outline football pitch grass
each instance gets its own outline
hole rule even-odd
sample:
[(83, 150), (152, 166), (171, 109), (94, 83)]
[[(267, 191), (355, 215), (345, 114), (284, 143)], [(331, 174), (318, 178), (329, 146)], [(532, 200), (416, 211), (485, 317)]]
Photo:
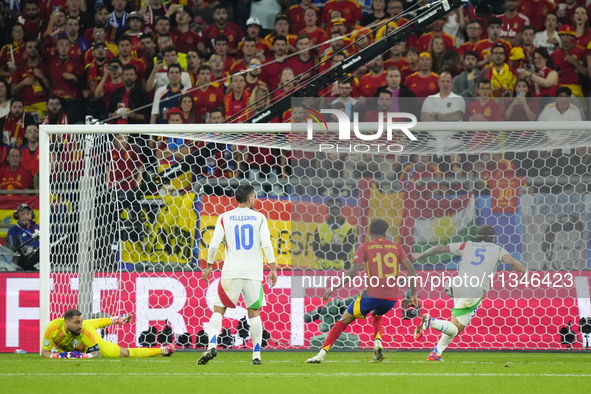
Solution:
[(0, 392), (8, 394), (17, 393), (38, 393), (43, 394), (71, 392), (140, 394), (147, 393), (255, 393), (259, 394), (302, 393), (393, 393), (402, 392), (449, 393), (588, 393), (591, 386), (591, 353), (531, 353), (449, 352), (445, 354), (445, 362), (426, 362), (427, 352), (402, 352), (386, 351), (386, 360), (380, 364), (373, 364), (373, 352), (339, 352), (329, 353), (324, 364), (304, 364), (306, 359), (316, 354), (312, 352), (263, 352), (263, 365), (252, 366), (250, 353), (220, 350), (216, 359), (204, 366), (196, 365), (200, 352), (177, 352), (171, 358), (99, 359), (71, 360), (43, 359), (37, 355), (0, 354)]

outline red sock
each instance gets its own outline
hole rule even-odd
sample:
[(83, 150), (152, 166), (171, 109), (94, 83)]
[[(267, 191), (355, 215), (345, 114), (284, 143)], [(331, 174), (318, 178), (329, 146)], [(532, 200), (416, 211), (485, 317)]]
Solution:
[(345, 330), (346, 326), (342, 321), (338, 321), (332, 328), (329, 333), (323, 345), (322, 349), (328, 352), (333, 345), (340, 336), (343, 331)]
[(379, 339), (381, 340), (381, 334), (383, 331), (382, 319), (382, 315), (378, 315), (380, 316), (373, 316), (372, 324), (373, 326), (373, 332), (374, 340)]

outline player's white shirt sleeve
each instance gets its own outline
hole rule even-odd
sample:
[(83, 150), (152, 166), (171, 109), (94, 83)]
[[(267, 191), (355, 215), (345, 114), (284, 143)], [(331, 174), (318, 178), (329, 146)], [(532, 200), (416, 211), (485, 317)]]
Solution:
[(215, 226), (213, 235), (211, 241), (209, 245), (208, 256), (208, 264), (213, 264), (218, 250), (221, 243), (224, 239), (225, 234), (224, 229), (222, 225), (222, 219), (224, 214), (219, 216)]
[(268, 225), (267, 218), (262, 214), (263, 223), (262, 221), (260, 232), (261, 246), (263, 250), (269, 264), (275, 263), (276, 262), (273, 249), (273, 244), (272, 246), (270, 231)]
[(449, 243), (448, 246), (450, 250), (450, 253), (456, 255), (460, 255), (461, 253), (461, 251), (459, 249), (463, 243), (459, 242), (461, 243)]
[(498, 256), (499, 261), (503, 262), (503, 257), (506, 255), (510, 255), (510, 253), (503, 247), (501, 247), (499, 253), (499, 258)]

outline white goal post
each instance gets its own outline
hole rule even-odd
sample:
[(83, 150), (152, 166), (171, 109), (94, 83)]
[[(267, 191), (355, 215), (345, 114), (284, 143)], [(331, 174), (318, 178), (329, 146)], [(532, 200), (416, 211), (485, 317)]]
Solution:
[[(52, 190), (51, 182), (52, 168), (50, 157), (51, 136), (68, 135), (80, 135), (84, 151), (90, 151), (93, 138), (86, 139), (82, 136), (109, 134), (145, 135), (178, 137), (189, 140), (214, 142), (280, 149), (288, 151), (294, 149), (310, 151), (317, 151), (318, 141), (305, 139), (306, 125), (279, 124), (252, 124), (154, 125), (70, 125), (66, 126), (54, 125), (40, 125), (40, 183), (40, 226), (41, 230), (40, 247), (40, 334), (41, 338), (50, 319), (51, 305), (51, 264), (52, 260), (50, 207)], [(571, 149), (581, 146), (591, 146), (591, 122), (568, 122), (567, 126), (562, 122), (440, 122), (434, 123), (420, 122), (409, 131), (420, 135), (418, 142), (411, 144), (400, 131), (398, 142), (406, 148), (400, 155), (419, 154), (458, 154), (467, 152), (464, 146), (457, 143), (449, 144), (450, 138), (454, 133), (473, 132), (505, 132), (516, 135), (524, 131), (534, 132), (538, 137), (536, 144), (523, 143), (512, 147), (512, 151), (523, 152), (532, 149), (542, 150), (552, 148)], [(80, 204), (84, 207), (78, 212), (80, 225), (78, 242), (81, 246), (76, 256), (77, 262), (82, 267), (93, 259), (92, 246), (93, 239), (88, 239), (95, 221), (96, 206)], [(83, 297), (88, 311), (93, 301), (91, 289), (83, 286), (92, 286), (92, 270), (87, 267), (86, 278), (81, 277), (85, 274), (80, 271), (78, 281), (79, 297)], [(92, 184), (98, 180), (92, 179), (92, 171), (85, 171), (80, 183), (80, 193), (88, 193), (79, 198), (90, 203), (94, 201)], [(545, 132), (568, 129), (571, 134), (563, 140), (552, 138), (545, 138)], [(378, 127), (378, 123), (359, 123), (359, 130), (366, 132), (374, 132)], [(87, 154), (83, 163), (87, 170), (96, 165), (92, 156)], [(333, 138), (338, 129), (338, 123), (329, 123), (328, 128)], [(502, 153), (505, 147), (498, 145), (485, 153)], [(291, 138), (270, 140), (268, 135), (291, 135)], [(315, 134), (323, 141), (322, 130), (313, 124)], [(292, 145), (295, 133), (300, 133), (297, 145)], [(424, 143), (433, 139), (434, 143), (425, 148)]]

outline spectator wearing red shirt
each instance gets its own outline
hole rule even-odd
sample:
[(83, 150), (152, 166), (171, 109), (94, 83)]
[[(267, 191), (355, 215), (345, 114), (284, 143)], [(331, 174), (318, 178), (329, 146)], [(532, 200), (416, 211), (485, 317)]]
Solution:
[(42, 38), (40, 33), (44, 32), (43, 25), (44, 25), (44, 21), (41, 17), (39, 4), (38, 4), (37, 0), (27, 0), (24, 5), (24, 17), (19, 18), (19, 21), (23, 19), (23, 23), (25, 30), (25, 35), (30, 39), (35, 40), (39, 40)]
[(269, 87), (271, 91), (275, 90), (277, 88), (280, 78), (281, 70), (288, 65), (287, 59), (285, 58), (287, 49), (287, 39), (283, 36), (275, 36), (273, 44), (273, 51), (274, 55), (272, 59), (268, 59), (267, 64), (264, 65), (261, 78)]
[(381, 55), (378, 55), (368, 66), (371, 72), (361, 77), (360, 82), (360, 89), (362, 97), (373, 97), (375, 94), (378, 88), (382, 87), (387, 85), (386, 77), (386, 73), (383, 67), (384, 63)]
[(417, 49), (411, 46), (407, 51), (405, 58), (408, 64), (407, 66), (400, 69), (401, 73), (402, 81), (405, 81), (407, 77), (419, 71), (419, 53)]
[(24, 44), (25, 30), (24, 26), (20, 23), (15, 23), (12, 27), (11, 31), (12, 43), (5, 45), (0, 51), (0, 77), (5, 78), (10, 78), (17, 67), (21, 65), (26, 59)]
[(500, 16), (502, 23), (502, 28), (501, 37), (509, 41), (512, 46), (516, 46), (521, 45), (522, 41), (521, 36), (521, 29), (525, 26), (530, 24), (529, 18), (518, 11), (519, 0), (509, 0), (507, 4), (507, 9), (506, 13)]
[(196, 114), (206, 120), (207, 114), (215, 108), (224, 105), (224, 95), (221, 89), (210, 84), (211, 80), (211, 67), (208, 65), (201, 65), (198, 70), (198, 78), (197, 85), (189, 91), (194, 100), (195, 110)]
[[(118, 59), (113, 59), (108, 62), (108, 64), (106, 68), (109, 74), (109, 78), (103, 77), (95, 90), (95, 99), (103, 99), (104, 103), (102, 104), (104, 108), (109, 108), (110, 99), (114, 91), (120, 87), (124, 86), (123, 79), (123, 74), (121, 61)], [(110, 80), (107, 82), (108, 78)]]
[(64, 105), (61, 98), (50, 96), (47, 101), (47, 114), (43, 120), (41, 124), (54, 125), (66, 125), (70, 124), (68, 116), (64, 109)]
[(312, 51), (308, 49), (312, 46), (312, 41), (308, 35), (304, 33), (298, 35), (296, 43), (296, 48), (298, 52), (302, 52), (297, 56), (292, 56), (287, 61), (287, 66), (293, 70), (296, 76), (301, 76), (300, 81), (306, 80), (315, 74), (315, 70), (309, 71), (311, 69), (317, 64), (317, 58), (312, 55)]
[(379, 122), (381, 118), (381, 121), (387, 122), (388, 118), (387, 116), (388, 112), (391, 112), (391, 107), (393, 103), (392, 96), (392, 92), (388, 90), (381, 90), (377, 95), (377, 109), (367, 112), (364, 117), (363, 122)]
[(193, 19), (193, 11), (187, 6), (176, 12), (175, 20), (176, 20), (177, 27), (173, 29), (173, 33), (176, 37), (177, 48), (179, 52), (186, 53), (190, 50), (196, 48), (200, 38), (198, 34), (190, 28), (190, 23)]
[(384, 61), (384, 69), (386, 70), (391, 67), (396, 67), (400, 70), (408, 66), (408, 61), (403, 55), (405, 49), (406, 43), (403, 41), (392, 47), (389, 54), (390, 58)]
[(13, 97), (10, 104), (9, 113), (4, 117), (0, 118), (0, 125), (2, 132), (2, 145), (8, 148), (14, 147), (19, 148), (23, 145), (24, 138), (26, 127), (35, 122), (32, 116), (24, 111), (24, 105), (23, 100), (17, 97)]
[(90, 47), (84, 38), (79, 35), (79, 20), (75, 17), (68, 17), (66, 21), (66, 35), (69, 41), (70, 45), (70, 57), (78, 60), (82, 63), (84, 60), (84, 56), (87, 51)]
[(96, 88), (104, 76), (106, 78), (110, 78), (108, 73), (105, 73), (104, 68), (107, 64), (108, 59), (107, 56), (108, 51), (105, 43), (99, 43), (101, 42), (93, 44), (92, 50), (93, 54), (93, 61), (85, 67), (87, 83), (86, 87), (90, 92), (87, 98), (91, 103), (96, 101), (94, 94)]
[[(500, 104), (491, 99), (492, 91), (491, 81), (487, 79), (480, 79), (476, 89), (476, 94), (479, 99), (473, 102), (468, 105), (464, 119), (471, 122), (503, 121), (503, 109)], [(470, 139), (468, 145), (469, 149), (482, 149), (487, 145), (493, 141), (493, 136), (491, 132), (474, 131), (470, 135)]]
[(534, 58), (533, 58), (536, 69), (535, 71), (525, 70), (519, 71), (518, 75), (520, 79), (527, 79), (530, 81), (532, 94), (535, 97), (540, 97), (544, 96), (551, 97), (555, 97), (559, 84), (559, 74), (554, 70), (554, 66), (550, 56), (545, 48), (536, 48), (534, 51)]
[(531, 24), (537, 31), (541, 31), (545, 30), (545, 25), (546, 17), (549, 13), (553, 13), (555, 10), (555, 4), (548, 0), (522, 0), (520, 3), (519, 12), (523, 14), (529, 18)]
[(214, 38), (214, 53), (218, 55), (222, 58), (224, 66), (224, 72), (229, 72), (234, 64), (236, 60), (232, 57), (227, 54), (228, 49), (228, 45), (229, 41), (227, 37), (222, 34), (220, 34)]
[(183, 113), (184, 123), (187, 124), (200, 124), (204, 123), (204, 119), (196, 114), (195, 110), (195, 106), (193, 98), (191, 94), (185, 93), (180, 99), (179, 103), (179, 107)]
[(331, 19), (330, 15), (332, 11), (337, 10), (341, 12), (342, 16), (346, 21), (346, 23), (348, 30), (352, 30), (355, 25), (361, 20), (362, 16), (362, 11), (360, 6), (358, 2), (353, 0), (329, 0), (324, 6), (322, 16), (322, 26), (328, 26)]
[[(505, 107), (504, 118), (507, 121), (536, 121), (539, 114), (539, 109), (538, 100), (533, 98), (530, 89), (529, 81), (523, 80), (518, 80), (515, 87), (512, 100), (508, 99), (504, 100)], [(534, 133), (529, 132), (529, 136)]]
[(227, 10), (221, 5), (219, 4), (215, 6), (213, 17), (215, 23), (209, 26), (203, 31), (202, 38), (202, 42), (206, 47), (211, 49), (213, 45), (213, 40), (220, 34), (224, 35), (229, 39), (228, 48), (228, 54), (235, 55), (237, 52), (238, 43), (242, 40), (244, 36), (238, 25), (227, 21), (228, 17)]
[[(237, 74), (232, 76), (231, 91), (226, 95), (224, 99), (225, 113), (227, 118), (229, 118), (236, 114), (248, 106), (250, 95), (245, 89), (245, 75)], [(248, 111), (243, 111), (240, 115), (234, 122), (243, 123), (249, 116)]]
[(145, 67), (144, 63), (140, 60), (136, 59), (131, 56), (132, 46), (132, 40), (130, 37), (123, 35), (125, 36), (120, 37), (118, 41), (119, 60), (123, 66), (130, 64), (134, 65), (137, 71), (137, 79), (136, 83), (141, 86), (143, 85), (145, 77)]
[(458, 52), (462, 58), (464, 56), (465, 52), (473, 50), (475, 46), (481, 39), (482, 31), (483, 33), (482, 24), (477, 20), (472, 20), (467, 23), (466, 28), (466, 32), (469, 40), (461, 44), (458, 48)]
[(262, 70), (262, 64), (260, 60), (255, 58), (251, 60), (249, 67), (250, 71), (246, 73), (246, 85), (245, 90), (252, 94), (253, 91), (256, 87), (261, 86), (265, 87), (268, 91), (268, 85), (262, 81), (260, 77)]
[(54, 57), (51, 63), (51, 79), (53, 87), (52, 94), (67, 101), (66, 110), (72, 123), (76, 123), (80, 119), (84, 112), (81, 103), (76, 101), (79, 97), (79, 89), (80, 85), (85, 83), (82, 63), (75, 59), (69, 57), (70, 47), (70, 43), (67, 37), (61, 37), (57, 40), (57, 53)]
[(290, 19), (293, 31), (298, 33), (306, 28), (305, 15), (306, 11), (309, 9), (313, 10), (317, 17), (317, 20), (320, 16), (320, 10), (315, 6), (311, 4), (313, 0), (301, 0), (299, 4), (291, 6), (288, 12), (289, 19)]
[(26, 168), (31, 172), (32, 176), (34, 176), (39, 173), (39, 124), (34, 123), (27, 126), (25, 133), (28, 143), (21, 148), (22, 166)]
[(455, 40), (452, 36), (448, 34), (443, 31), (443, 27), (447, 21), (443, 18), (441, 18), (432, 23), (430, 27), (431, 27), (432, 31), (428, 33), (421, 35), (417, 42), (415, 46), (420, 52), (424, 52), (429, 50), (430, 43), (433, 37), (441, 37), (444, 41), (445, 46), (445, 50), (453, 49), (456, 48)]
[(432, 61), (431, 55), (427, 52), (423, 52), (419, 57), (419, 71), (407, 77), (404, 84), (411, 89), (416, 96), (420, 98), (424, 98), (437, 93), (439, 91), (438, 82), (439, 76), (431, 71)]
[(233, 64), (229, 70), (230, 74), (234, 74), (241, 71), (248, 69), (251, 61), (253, 59), (257, 56), (257, 42), (255, 38), (249, 36), (245, 37), (242, 43), (242, 58)]
[(481, 68), (492, 61), (491, 48), (496, 44), (500, 44), (504, 45), (506, 50), (505, 53), (510, 54), (512, 49), (511, 44), (504, 40), (500, 39), (503, 23), (498, 17), (493, 17), (487, 20), (489, 37), (478, 42), (473, 49), (480, 57), (477, 67)]
[(113, 143), (114, 145), (110, 153), (110, 160), (106, 167), (107, 185), (108, 188), (116, 191), (127, 191), (136, 189), (141, 185), (142, 179), (143, 165), (135, 151), (130, 146), (128, 142), (128, 135), (116, 134)]
[(158, 18), (166, 15), (169, 11), (167, 7), (160, 1), (152, 1), (147, 3), (139, 10), (139, 14), (143, 17), (146, 30), (150, 31), (154, 31), (154, 25)]
[(558, 0), (554, 3), (556, 8), (555, 10), (560, 24), (565, 24), (572, 25), (574, 17), (575, 12), (578, 7), (586, 7), (586, 0)]
[(156, 42), (160, 45), (160, 39), (164, 37), (168, 37), (173, 42), (166, 45), (172, 45), (176, 47), (176, 37), (171, 30), (171, 25), (170, 20), (167, 16), (163, 16), (158, 18), (154, 27), (154, 37)]
[(575, 12), (572, 25), (575, 29), (576, 37), (576, 44), (586, 49), (589, 49), (588, 46), (591, 41), (591, 33), (589, 27), (589, 12), (587, 8), (583, 6), (584, 7), (577, 7)]
[(570, 88), (573, 94), (579, 97), (583, 97), (583, 91), (579, 81), (580, 76), (588, 77), (588, 69), (589, 65), (585, 66), (586, 56), (584, 49), (575, 45), (576, 35), (574, 29), (571, 25), (563, 24), (559, 30), (558, 33), (562, 43), (562, 47), (556, 50), (550, 55), (553, 62), (559, 72), (559, 82), (561, 86), (566, 86)]
[(50, 72), (47, 63), (43, 62), (37, 49), (37, 42), (30, 40), (25, 45), (26, 62), (17, 68), (13, 74), (11, 81), (11, 92), (15, 95), (20, 95), (25, 105), (25, 111), (30, 113), (35, 112), (39, 114), (39, 119), (43, 118), (46, 113), (46, 102), (51, 84), (49, 80)]
[(291, 34), (291, 30), (290, 26), (289, 19), (286, 14), (278, 13), (275, 19), (274, 30), (264, 38), (270, 42), (274, 42), (274, 37), (282, 36), (286, 38), (287, 42), (287, 52), (292, 53), (296, 52), (296, 48), (295, 48), (297, 36)]
[(4, 167), (0, 170), (0, 190), (21, 190), (32, 189), (33, 185), (33, 178), (30, 170), (21, 165), (21, 153), (18, 148), (14, 148), (9, 151), (8, 157), (7, 155), (8, 166)]
[(129, 29), (124, 34), (132, 39), (132, 56), (138, 59), (142, 57), (140, 38), (143, 33), (143, 19), (137, 11), (133, 11), (128, 15), (127, 21)]
[[(256, 55), (258, 57), (264, 56), (265, 59), (271, 57), (272, 47), (271, 43), (264, 39), (258, 36), (262, 28), (259, 20), (256, 18), (249, 18), (246, 23), (247, 37), (253, 37), (256, 41), (256, 46), (257, 50)], [(239, 41), (238, 46), (237, 59), (241, 59), (243, 55), (242, 51), (243, 41)]]
[[(326, 40), (328, 36), (326, 31), (317, 26), (318, 19), (318, 15), (316, 11), (312, 8), (308, 8), (304, 14), (304, 19), (305, 27), (297, 33), (300, 34), (306, 33), (310, 38), (312, 42), (313, 46), (315, 46), (322, 43)], [(318, 54), (318, 50), (314, 48), (314, 54), (317, 55)]]
[(209, 62), (208, 62), (211, 67), (211, 79), (214, 86), (218, 87), (224, 90), (229, 86), (229, 73), (224, 70), (224, 62), (221, 56), (215, 53), (210, 56)]
[(118, 50), (117, 45), (106, 41), (105, 29), (102, 26), (98, 25), (92, 28), (93, 33), (94, 41), (91, 48), (85, 53), (84, 58), (84, 64), (86, 65), (91, 64), (94, 59), (94, 50), (95, 46), (99, 44), (104, 44), (107, 49), (106, 56), (107, 60), (113, 59), (119, 54)]
[(109, 12), (106, 6), (101, 4), (95, 8), (94, 13), (94, 26), (90, 27), (85, 31), (84, 36), (85, 40), (90, 44), (96, 41), (96, 36), (97, 36), (93, 30), (95, 27), (99, 26), (103, 28), (104, 32), (105, 41), (114, 42), (116, 38), (117, 29), (112, 27), (108, 22), (109, 16)]

